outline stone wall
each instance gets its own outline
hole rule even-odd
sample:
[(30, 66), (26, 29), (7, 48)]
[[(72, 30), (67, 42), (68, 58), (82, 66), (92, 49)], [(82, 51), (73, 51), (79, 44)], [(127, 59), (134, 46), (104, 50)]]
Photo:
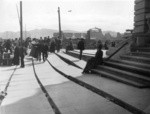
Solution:
[(135, 4), (134, 9), (135, 10), (134, 15), (135, 13), (134, 20), (134, 33), (147, 33), (148, 31), (147, 19), (146, 16), (147, 18), (146, 14), (147, 16), (150, 12), (150, 0), (135, 0)]

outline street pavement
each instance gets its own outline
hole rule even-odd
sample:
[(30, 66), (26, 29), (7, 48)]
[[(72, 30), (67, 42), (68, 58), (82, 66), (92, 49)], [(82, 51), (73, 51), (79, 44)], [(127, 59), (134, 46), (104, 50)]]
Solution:
[[(124, 108), (97, 94), (69, 80), (57, 72), (51, 67), (47, 61), (43, 62), (42, 60), (41, 62), (34, 60), (36, 74), (47, 91), (49, 95), (59, 110), (61, 114), (132, 114)], [(13, 75), (7, 90), (7, 94), (3, 100), (0, 107), (0, 114), (56, 114), (54, 109), (48, 101), (47, 98), (43, 92), (40, 85), (38, 83), (34, 74), (32, 63), (32, 57), (26, 55), (25, 62), (25, 68), (20, 68), (18, 65), (16, 70)], [(150, 89), (141, 89), (130, 86), (105, 78), (99, 76), (94, 74), (82, 74), (82, 69), (77, 68), (73, 66), (69, 65), (63, 61), (57, 56), (54, 54), (49, 54), (48, 59), (54, 67), (55, 67), (66, 74), (85, 82), (116, 97), (145, 112), (150, 113)], [(15, 66), (9, 67), (0, 67), (0, 91), (3, 91), (9, 78), (12, 73)], [(82, 68), (85, 68), (86, 62), (75, 58), (65, 54), (60, 51), (58, 54), (68, 59), (76, 64)], [(87, 51), (90, 53), (92, 52)]]

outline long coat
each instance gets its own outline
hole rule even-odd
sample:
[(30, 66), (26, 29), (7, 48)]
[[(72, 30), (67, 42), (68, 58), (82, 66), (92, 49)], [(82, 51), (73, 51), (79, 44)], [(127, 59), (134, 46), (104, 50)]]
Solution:
[(88, 61), (85, 68), (84, 67), (84, 72), (87, 72), (92, 69), (97, 67), (99, 65), (103, 63), (103, 51), (102, 50), (98, 50), (95, 55), (95, 57), (93, 57), (90, 59)]
[(31, 53), (30, 51), (30, 56), (31, 56), (35, 58), (39, 57), (38, 56), (37, 45), (38, 44), (32, 44)]
[(82, 40), (80, 41), (79, 42), (77, 46), (78, 49), (80, 50), (84, 50), (85, 49), (84, 45), (84, 41)]
[(13, 64), (15, 65), (19, 65), (19, 48), (20, 47), (16, 46), (14, 52)]
[(52, 41), (50, 45), (50, 51), (51, 53), (55, 52), (55, 47), (56, 45), (54, 41)]

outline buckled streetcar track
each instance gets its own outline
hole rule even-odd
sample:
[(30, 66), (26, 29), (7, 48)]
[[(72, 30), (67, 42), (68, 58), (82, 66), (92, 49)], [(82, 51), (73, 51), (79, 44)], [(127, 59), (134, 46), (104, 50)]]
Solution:
[(78, 79), (73, 77), (73, 76), (68, 75), (59, 70), (51, 64), (49, 60), (47, 60), (47, 61), (53, 69), (59, 73), (66, 78), (79, 85), (99, 95), (112, 102), (115, 103), (115, 104), (120, 106), (125, 109), (134, 114), (146, 114), (146, 113), (139, 109), (123, 101), (122, 100), (115, 97), (108, 93), (97, 88)]
[(0, 94), (0, 106), (3, 100), (7, 94), (7, 90), (10, 84), (12, 78), (17, 68), (17, 67), (16, 65), (13, 71), (8, 80), (4, 89)]
[(84, 69), (82, 68), (71, 61), (63, 57), (56, 53), (55, 53), (58, 57), (68, 64), (78, 68), (80, 69)]
[(32, 58), (32, 64), (35, 77), (41, 89), (45, 95), (45, 96), (47, 99), (55, 114), (61, 114), (61, 113), (56, 105), (53, 100), (50, 96), (45, 88), (38, 77), (36, 73), (36, 71), (34, 65), (34, 61)]

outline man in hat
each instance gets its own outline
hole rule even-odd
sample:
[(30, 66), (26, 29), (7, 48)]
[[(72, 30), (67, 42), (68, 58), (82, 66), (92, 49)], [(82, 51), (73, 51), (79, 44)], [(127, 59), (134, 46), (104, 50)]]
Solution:
[(84, 39), (82, 37), (81, 39), (78, 43), (77, 47), (80, 51), (79, 59), (81, 60), (82, 56), (82, 53), (85, 48), (84, 45)]

